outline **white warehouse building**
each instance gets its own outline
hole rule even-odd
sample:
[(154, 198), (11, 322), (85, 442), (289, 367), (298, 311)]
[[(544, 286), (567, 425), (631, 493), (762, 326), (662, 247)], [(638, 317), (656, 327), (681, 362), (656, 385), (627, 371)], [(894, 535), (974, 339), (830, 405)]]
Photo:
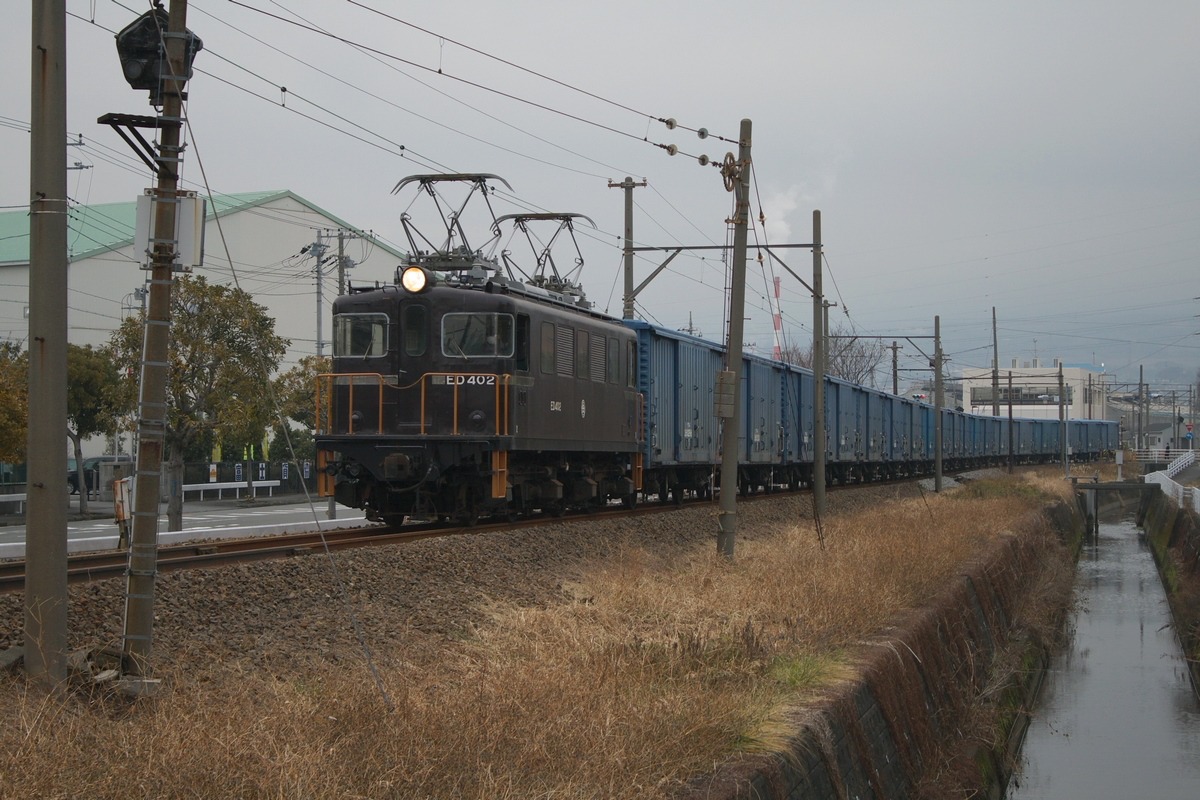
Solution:
[[(215, 284), (237, 285), (250, 294), (276, 321), (276, 333), (292, 341), (280, 367), (286, 370), (304, 356), (318, 354), (317, 267), (314, 244), (324, 245), (321, 273), (321, 338), (327, 343), (332, 340), (331, 304), (338, 291), (339, 231), (347, 279), (357, 282), (390, 282), (403, 256), (400, 251), (291, 192), (284, 190), (216, 196), (216, 208), (208, 207), (204, 229), (204, 262), (193, 271)], [(150, 271), (142, 268), (143, 254), (135, 252), (136, 202), (72, 206), (69, 213), (68, 338), (75, 345), (103, 345), (121, 321), (141, 308)], [(22, 341), (28, 336), (29, 238), (28, 210), (0, 212), (0, 338)]]
[[(998, 369), (998, 397), (993, 381), (993, 370), (989, 368), (965, 368), (962, 373), (963, 408), (972, 413), (988, 415), (993, 413), (998, 398), (1000, 416), (1008, 417), (1010, 401), (1014, 417), (1059, 419), (1060, 394), (1064, 396), (1066, 419), (1108, 419), (1108, 382), (1111, 376), (1095, 365), (1067, 365), (1055, 358), (1047, 365), (1039, 359), (1023, 363), (1013, 358), (1009, 365)], [(1062, 377), (1062, 392), (1059, 383), (1060, 366)]]

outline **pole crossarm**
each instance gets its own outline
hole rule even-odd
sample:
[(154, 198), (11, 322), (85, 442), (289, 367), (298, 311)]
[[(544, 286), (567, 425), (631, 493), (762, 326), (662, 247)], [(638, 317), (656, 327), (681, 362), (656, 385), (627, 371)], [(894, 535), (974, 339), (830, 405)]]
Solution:
[(173, 128), (177, 130), (180, 126), (180, 120), (140, 115), (109, 113), (98, 118), (96, 122), (112, 127), (157, 177), (163, 177), (166, 170), (162, 157), (157, 154), (153, 145), (142, 136), (138, 128), (158, 129)]

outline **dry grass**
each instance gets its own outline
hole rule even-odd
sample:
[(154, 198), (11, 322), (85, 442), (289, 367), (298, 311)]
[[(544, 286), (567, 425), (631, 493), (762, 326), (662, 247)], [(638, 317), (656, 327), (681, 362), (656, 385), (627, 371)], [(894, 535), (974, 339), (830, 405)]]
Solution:
[(0, 681), (0, 795), (8, 797), (219, 797), (304, 798), (390, 797), (569, 798), (660, 796), (738, 752), (773, 748), (780, 739), (782, 714), (852, 675), (851, 651), (906, 609), (924, 604), (986, 540), (1011, 527), (1056, 485), (1052, 476), (1036, 482), (997, 481), (990, 489), (921, 498), (826, 521), (823, 549), (807, 521), (770, 539), (744, 539), (732, 564), (713, 555), (711, 544), (669, 564), (633, 547), (568, 587), (574, 601), (547, 608), (494, 607), (489, 621), (460, 643), (448, 644), (442, 660), (423, 671), (413, 670), (401, 653), (381, 653), (387, 701), (376, 691), (366, 670), (311, 663), (282, 676), (246, 673), (235, 663), (172, 676), (161, 698), (129, 706), (114, 698), (75, 692), (64, 698), (46, 698), (14, 678)]

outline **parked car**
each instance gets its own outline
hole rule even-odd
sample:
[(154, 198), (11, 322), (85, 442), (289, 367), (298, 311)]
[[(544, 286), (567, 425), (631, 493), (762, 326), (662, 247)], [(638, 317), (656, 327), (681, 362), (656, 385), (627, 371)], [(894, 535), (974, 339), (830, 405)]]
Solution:
[[(116, 463), (133, 464), (133, 457), (127, 454), (111, 455), (112, 454), (87, 458), (82, 461), (82, 468), (85, 484), (91, 492), (98, 489), (100, 484), (100, 465), (104, 463)], [(68, 483), (71, 495), (79, 492), (80, 486), (79, 470), (75, 466), (75, 459), (69, 459)]]

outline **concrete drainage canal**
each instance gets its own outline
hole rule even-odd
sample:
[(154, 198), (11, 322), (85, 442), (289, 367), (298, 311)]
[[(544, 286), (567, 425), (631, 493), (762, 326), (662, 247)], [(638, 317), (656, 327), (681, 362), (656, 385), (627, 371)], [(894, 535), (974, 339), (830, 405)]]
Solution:
[(1052, 657), (1043, 688), (1028, 728), (1018, 764), (1004, 796), (1009, 800), (1032, 800), (1044, 798), (1200, 798), (1200, 707), (1148, 538), (1128, 514), (1126, 518), (1100, 522), (1098, 534), (1086, 541), (1080, 554), (1075, 589), (1075, 605), (1068, 618), (1068, 636), (1063, 648)]

